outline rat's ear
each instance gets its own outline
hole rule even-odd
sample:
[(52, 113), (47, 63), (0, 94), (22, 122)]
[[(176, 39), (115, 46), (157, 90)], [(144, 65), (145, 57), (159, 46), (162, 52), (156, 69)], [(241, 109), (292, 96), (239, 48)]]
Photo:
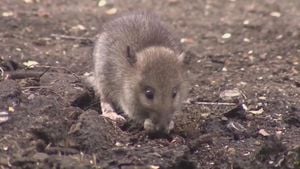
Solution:
[(126, 51), (126, 56), (128, 61), (131, 65), (135, 64), (137, 60), (135, 51), (131, 48), (129, 47), (131, 46), (127, 46)]

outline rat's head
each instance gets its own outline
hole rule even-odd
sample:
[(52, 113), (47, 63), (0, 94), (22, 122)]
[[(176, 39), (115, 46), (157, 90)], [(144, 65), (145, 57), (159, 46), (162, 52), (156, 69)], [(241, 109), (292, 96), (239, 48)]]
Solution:
[(163, 132), (168, 133), (172, 127), (172, 119), (174, 114), (180, 111), (182, 102), (186, 95), (187, 91), (187, 79), (183, 61), (184, 57), (183, 54), (177, 54), (173, 51), (164, 47), (150, 47), (142, 51), (136, 53), (134, 66), (137, 71), (138, 80), (136, 86), (138, 89), (135, 94), (135, 97), (137, 101), (138, 109), (142, 112), (138, 112), (144, 122), (144, 128), (150, 132)]

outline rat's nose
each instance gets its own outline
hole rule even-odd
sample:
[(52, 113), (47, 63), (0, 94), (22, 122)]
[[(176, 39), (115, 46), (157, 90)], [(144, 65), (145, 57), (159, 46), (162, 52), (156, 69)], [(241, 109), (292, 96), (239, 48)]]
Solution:
[(162, 133), (169, 134), (170, 132), (174, 127), (174, 122), (172, 121), (169, 122), (165, 121), (162, 123), (163, 122), (157, 123), (152, 123), (154, 122), (150, 119), (146, 119), (144, 123), (144, 128), (147, 132), (152, 133)]

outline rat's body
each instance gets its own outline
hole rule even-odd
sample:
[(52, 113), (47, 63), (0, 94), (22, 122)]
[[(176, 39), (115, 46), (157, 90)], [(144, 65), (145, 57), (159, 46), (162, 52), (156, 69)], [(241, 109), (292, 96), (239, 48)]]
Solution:
[(108, 23), (103, 26), (103, 32), (98, 36), (93, 53), (94, 61), (94, 85), (97, 91), (100, 96), (103, 114), (114, 113), (111, 107), (120, 109), (132, 119), (143, 124), (146, 130), (153, 131), (158, 131), (162, 130), (168, 132), (172, 125), (172, 120), (174, 113), (179, 112), (181, 108), (181, 102), (185, 97), (187, 89), (186, 75), (183, 66), (183, 56), (181, 46), (178, 39), (174, 38), (172, 35), (155, 15), (144, 12), (139, 12), (126, 15), (118, 18)]

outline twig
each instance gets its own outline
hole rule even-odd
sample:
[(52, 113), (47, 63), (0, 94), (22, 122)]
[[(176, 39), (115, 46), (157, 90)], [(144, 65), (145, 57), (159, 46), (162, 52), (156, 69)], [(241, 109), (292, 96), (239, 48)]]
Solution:
[(195, 104), (202, 105), (220, 105), (229, 106), (233, 106), (238, 105), (236, 103), (224, 102), (194, 102)]
[(77, 154), (78, 152), (79, 151), (73, 148), (59, 147), (47, 147), (45, 150), (46, 153), (51, 154), (58, 154), (63, 153), (61, 154), (68, 155)]
[(43, 68), (48, 68), (48, 70), (53, 69), (60, 69), (64, 70), (69, 73), (71, 74), (80, 81), (82, 81), (82, 79), (75, 73), (68, 69), (64, 67), (50, 66), (44, 65), (40, 65), (42, 66), (36, 66), (34, 67)]
[(8, 73), (7, 72), (5, 79), (15, 79), (13, 80), (18, 79), (33, 78), (39, 78), (47, 72), (43, 71), (45, 72), (29, 71), (16, 71)]
[(21, 87), (24, 89), (39, 89), (46, 88), (50, 88), (53, 86), (28, 86), (26, 87)]
[(49, 68), (48, 68), (40, 75), (39, 79), (46, 73), (51, 69)]
[(51, 37), (59, 38), (63, 39), (72, 40), (80, 40), (89, 41), (93, 41), (89, 38), (74, 36), (67, 35), (57, 34), (51, 34)]

